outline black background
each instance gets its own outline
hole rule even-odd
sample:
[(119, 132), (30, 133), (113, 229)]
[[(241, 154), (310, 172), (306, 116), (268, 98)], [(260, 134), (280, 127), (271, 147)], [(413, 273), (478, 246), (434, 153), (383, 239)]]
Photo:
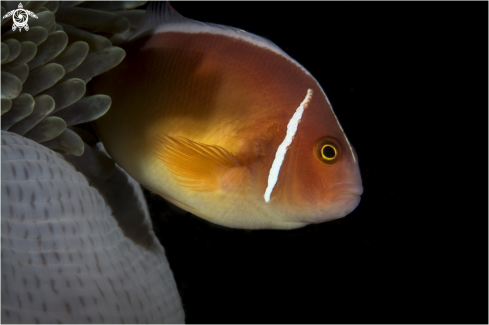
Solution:
[(146, 191), (156, 230), (165, 249), (182, 297), (187, 323), (488, 323), (487, 178), (487, 41), (487, 2), (472, 3), (452, 2), (272, 2), (222, 2), (202, 3), (172, 2), (173, 7), (183, 15), (193, 19), (238, 27), (272, 40), (314, 75), (327, 94), (344, 129), (358, 154), (364, 187), (364, 194), (358, 209), (343, 219), (290, 231), (251, 231), (231, 229), (213, 225), (189, 214), (181, 216), (171, 212), (164, 200)]

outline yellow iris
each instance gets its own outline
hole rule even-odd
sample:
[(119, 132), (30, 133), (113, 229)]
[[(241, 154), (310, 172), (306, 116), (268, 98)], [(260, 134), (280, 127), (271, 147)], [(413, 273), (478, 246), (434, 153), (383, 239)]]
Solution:
[(337, 152), (336, 148), (332, 145), (330, 144), (326, 144), (322, 146), (321, 151), (322, 158), (328, 161), (335, 159)]
[(338, 142), (335, 138), (329, 137), (324, 137), (316, 141), (313, 149), (316, 159), (320, 162), (327, 165), (331, 165), (336, 163), (340, 159), (341, 155), (341, 149)]

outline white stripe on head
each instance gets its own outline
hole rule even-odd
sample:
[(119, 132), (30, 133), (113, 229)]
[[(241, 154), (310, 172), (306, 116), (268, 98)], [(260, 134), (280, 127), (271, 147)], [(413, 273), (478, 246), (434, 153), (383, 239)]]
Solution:
[(327, 96), (323, 90), (323, 92), (328, 103), (334, 115), (338, 125), (343, 133), (345, 137), (347, 143), (350, 149), (350, 151), (352, 155), (354, 162), (356, 163), (355, 155), (354, 154), (350, 143), (338, 119)]
[(308, 89), (307, 93), (305, 98), (299, 106), (287, 125), (287, 130), (285, 138), (278, 148), (273, 162), (269, 174), (268, 181), (268, 185), (265, 192), (264, 196), (265, 202), (269, 202), (271, 194), (278, 179), (279, 172), (287, 150), (292, 142), (294, 136), (296, 132), (303, 113), (307, 107), (312, 97), (313, 92), (312, 89)]

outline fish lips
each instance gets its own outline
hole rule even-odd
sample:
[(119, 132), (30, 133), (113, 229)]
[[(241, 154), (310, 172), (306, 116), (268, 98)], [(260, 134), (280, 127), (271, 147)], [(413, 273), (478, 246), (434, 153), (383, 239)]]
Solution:
[(323, 202), (328, 203), (332, 203), (344, 201), (353, 198), (357, 197), (359, 198), (362, 193), (363, 195), (363, 186), (359, 184), (353, 184), (339, 184), (332, 187), (325, 192), (323, 198)]
[(357, 207), (360, 202), (363, 191), (362, 185), (358, 184), (339, 184), (330, 188), (325, 192), (317, 210), (304, 221), (310, 223), (319, 223), (344, 217), (353, 211)]

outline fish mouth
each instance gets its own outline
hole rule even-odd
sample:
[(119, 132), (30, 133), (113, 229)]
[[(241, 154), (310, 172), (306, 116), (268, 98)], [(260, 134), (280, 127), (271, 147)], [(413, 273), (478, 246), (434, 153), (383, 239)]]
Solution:
[(363, 191), (363, 187), (359, 184), (350, 183), (346, 184), (339, 184), (327, 189), (324, 193), (320, 203), (315, 211), (300, 221), (307, 223), (319, 223), (336, 219), (343, 218), (354, 210), (359, 205)]
[(338, 184), (328, 189), (325, 193), (323, 197), (323, 202), (327, 204), (345, 201), (355, 200), (359, 201), (361, 193), (363, 195), (363, 186), (359, 184)]
[(315, 210), (303, 215), (303, 217), (298, 221), (308, 224), (315, 224), (337, 219), (344, 217), (356, 209), (360, 202), (363, 191), (362, 185), (357, 183), (348, 183), (346, 184), (339, 184), (326, 189), (322, 196), (321, 201), (315, 208)]

